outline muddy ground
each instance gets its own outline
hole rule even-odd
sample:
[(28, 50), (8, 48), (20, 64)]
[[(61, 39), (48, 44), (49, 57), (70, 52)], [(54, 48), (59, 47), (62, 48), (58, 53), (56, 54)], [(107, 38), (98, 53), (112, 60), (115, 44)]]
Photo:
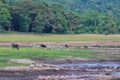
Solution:
[[(101, 59), (103, 60), (97, 59), (88, 59), (78, 58), (74, 58), (70, 57), (72, 58), (66, 58), (51, 60), (43, 59), (33, 60), (30, 64), (29, 66), (23, 67), (1, 67), (0, 70), (0, 80), (110, 80), (115, 79), (120, 80), (116, 78), (120, 78), (120, 60), (119, 58), (115, 58)], [(89, 46), (91, 47), (87, 49), (97, 49), (104, 50), (103, 54), (101, 54), (101, 55), (105, 54), (112, 55), (120, 55), (120, 48), (110, 48), (96, 47), (94, 48), (90, 46), (97, 44), (100, 45), (120, 45), (120, 41), (83, 41), (79, 42), (43, 42), (39, 42), (29, 43), (23, 42), (25, 43), (20, 43), (19, 42), (20, 46), (27, 47), (40, 47), (40, 44), (46, 44), (48, 48), (49, 46), (50, 48), (61, 47), (65, 47), (64, 45), (66, 44), (70, 46), (71, 47), (82, 47), (85, 45)], [(7, 43), (0, 43), (0, 46), (10, 46), (11, 43), (9, 42)], [(96, 54), (95, 54), (93, 55), (96, 56), (100, 56)], [(20, 60), (23, 61), (24, 63), (24, 60)]]
[(70, 58), (66, 58), (66, 59), (47, 60), (39, 60), (33, 61), (35, 62), (29, 65), (31, 66), (21, 67), (1, 67), (0, 70), (0, 80), (110, 80), (120, 78), (120, 60), (95, 60), (85, 59), (73, 58), (75, 59)]

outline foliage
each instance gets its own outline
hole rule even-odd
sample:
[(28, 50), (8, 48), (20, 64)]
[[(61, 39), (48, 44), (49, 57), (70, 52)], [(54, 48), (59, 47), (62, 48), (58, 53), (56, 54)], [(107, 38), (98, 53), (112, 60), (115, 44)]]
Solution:
[(8, 31), (10, 29), (10, 25), (11, 15), (7, 8), (6, 9), (6, 5), (4, 5), (1, 1), (0, 3), (0, 8), (1, 6), (0, 11), (0, 32), (4, 31), (4, 30)]
[(78, 34), (83, 33), (108, 34), (113, 34), (120, 33), (120, 18), (119, 20), (120, 12), (120, 0), (77, 0), (3, 0), (1, 1), (0, 2), (0, 8), (1, 6), (0, 13), (0, 31), (11, 31), (9, 30), (20, 32), (25, 32), (44, 33), (58, 33), (62, 34), (69, 33), (76, 33)]

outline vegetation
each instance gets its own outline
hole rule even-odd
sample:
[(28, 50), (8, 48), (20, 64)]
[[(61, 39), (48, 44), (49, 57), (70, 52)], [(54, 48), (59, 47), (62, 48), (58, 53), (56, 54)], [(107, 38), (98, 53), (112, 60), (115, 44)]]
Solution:
[(21, 65), (19, 64), (14, 64), (7, 62), (12, 59), (12, 60), (15, 59), (29, 59), (33, 60), (34, 59), (53, 59), (58, 58), (73, 57), (77, 57), (86, 58), (90, 58), (94, 57), (92, 55), (92, 53), (96, 52), (100, 52), (99, 51), (91, 50), (75, 49), (49, 49), (33, 48), (21, 48), (18, 50), (16, 49), (12, 50), (12, 48), (8, 47), (10, 48), (6, 47), (0, 47), (0, 59), (1, 63), (0, 61), (0, 66), (8, 66)]
[(44, 34), (40, 35), (28, 34), (9, 34), (11, 35), (7, 34), (0, 34), (0, 42), (63, 42), (68, 41), (66, 42), (71, 41), (96, 41), (111, 40), (118, 40), (119, 42), (120, 38), (120, 35), (102, 35), (88, 34), (82, 34), (78, 35), (72, 34), (66, 34), (62, 35), (58, 34)]
[(115, 59), (119, 59), (120, 57), (120, 55), (116, 54), (117, 55), (113, 54), (109, 54), (109, 55), (105, 53), (106, 54), (102, 53), (104, 51), (97, 50), (93, 50), (79, 49), (75, 48), (77, 49), (70, 49), (68, 48), (64, 49), (66, 48), (62, 49), (49, 49), (45, 48), (47, 49), (37, 48), (21, 48), (18, 50), (16, 49), (12, 50), (12, 48), (8, 47), (0, 47), (0, 66), (18, 66), (23, 65), (21, 66), (25, 65), (23, 66), (27, 65), (25, 64), (12, 63), (8, 62), (9, 60), (18, 59), (28, 59), (32, 60), (39, 59), (52, 59), (65, 58), (69, 58), (73, 57), (91, 59), (112, 59), (110, 58)]
[(98, 33), (107, 34), (111, 34), (120, 33), (120, 18), (119, 20), (120, 12), (120, 0), (1, 0), (0, 3), (0, 32), (11, 31), (19, 32), (23, 32), (30, 33), (30, 32), (37, 33), (57, 33), (61, 34), (70, 33), (74, 33), (78, 34), (83, 33), (91, 33), (100, 34)]

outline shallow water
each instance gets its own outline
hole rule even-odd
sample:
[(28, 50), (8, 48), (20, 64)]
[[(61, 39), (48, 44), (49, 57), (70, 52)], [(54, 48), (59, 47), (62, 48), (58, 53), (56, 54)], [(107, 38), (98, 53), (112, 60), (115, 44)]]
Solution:
[(120, 62), (116, 61), (117, 62), (112, 61), (114, 62), (107, 61), (103, 61), (105, 62), (83, 62), (73, 63), (59, 64), (57, 65), (64, 67), (69, 67), (82, 68), (89, 68), (102, 67), (102, 68), (109, 67), (109, 68), (120, 67)]
[(120, 72), (113, 72), (112, 75), (115, 75), (120, 76)]
[[(93, 75), (93, 76), (98, 74), (105, 75), (106, 72), (102, 71), (103, 68), (103, 70), (107, 68), (111, 69), (118, 68), (116, 69), (111, 72), (110, 72), (109, 76), (110, 75), (120, 76), (120, 61), (84, 61), (82, 62), (70, 63), (58, 64), (56, 65), (69, 68), (74, 67), (72, 68), (77, 69), (75, 70), (59, 71), (49, 70), (50, 71), (44, 70), (46, 71), (42, 70), (44, 71), (33, 71), (23, 72), (25, 71), (21, 72), (16, 72), (18, 73), (14, 72), (1, 72), (0, 76), (0, 80), (32, 80), (36, 79), (39, 75), (44, 75), (42, 76), (47, 75), (52, 75), (50, 74), (59, 75), (70, 75), (74, 74), (75, 75), (80, 75), (78, 74), (82, 75), (86, 74), (85, 75), (89, 74), (88, 75), (90, 74)], [(95, 80), (90, 78), (92, 77), (81, 77), (83, 78), (75, 79), (75, 80)], [(98, 71), (91, 73), (91, 71), (85, 71), (83, 70), (89, 69), (94, 70), (94, 68), (96, 69), (97, 67)], [(70, 79), (70, 80), (74, 80), (74, 79)], [(2, 74), (6, 73), (5, 74), (5, 75)], [(79, 70), (80, 68), (80, 71), (77, 70)], [(109, 71), (108, 72), (109, 74)]]
[(94, 79), (86, 78), (82, 78), (78, 79), (67, 79), (70, 80), (92, 80)]
[(12, 76), (14, 77), (9, 77), (5, 76), (7, 77), (0, 77), (0, 80), (33, 80), (37, 77), (30, 78), (32, 77), (18, 77)]
[[(104, 69), (109, 69), (113, 70), (114, 69), (115, 70), (116, 69), (116, 71), (113, 71), (109, 73), (111, 75), (120, 76), (120, 72), (118, 71), (117, 70), (119, 67), (120, 69), (120, 61), (103, 61), (101, 62), (97, 61), (99, 62), (95, 61), (96, 62), (82, 62), (74, 63), (70, 63), (66, 64), (68, 63), (64, 64), (57, 64), (60, 66), (68, 68), (79, 69), (95, 69), (93, 68), (102, 69), (97, 72), (92, 74), (102, 74), (102, 75), (106, 74), (106, 72), (101, 70)], [(72, 71), (67, 74), (75, 74), (75, 75), (79, 73), (78, 71), (78, 73), (74, 71)], [(86, 73), (87, 72), (82, 72), (80, 73), (86, 74), (90, 74), (90, 72)], [(88, 80), (86, 79), (77, 79), (80, 80)]]

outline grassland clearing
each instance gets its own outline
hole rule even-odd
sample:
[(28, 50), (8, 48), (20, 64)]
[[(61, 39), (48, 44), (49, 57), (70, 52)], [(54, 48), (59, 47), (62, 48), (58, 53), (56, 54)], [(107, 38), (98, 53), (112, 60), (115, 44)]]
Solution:
[[(66, 49), (55, 49), (57, 48), (51, 49), (34, 48), (33, 49), (31, 45), (40, 43), (38, 44), (40, 45), (42, 43), (48, 44), (48, 45), (56, 47), (56, 45), (59, 46), (67, 44), (74, 47), (80, 47), (85, 45), (90, 46), (95, 45), (93, 44), (98, 44), (102, 46), (119, 46), (120, 44), (120, 35), (104, 35), (86, 34), (82, 34), (78, 35), (72, 34), (66, 34), (62, 35), (58, 34), (44, 34), (40, 35), (30, 34), (20, 34), (16, 33), (18, 34), (0, 34), (0, 46), (6, 46), (8, 47), (0, 47), (0, 61), (1, 66), (9, 64), (7, 63), (3, 63), (3, 61), (8, 61), (12, 59), (31, 59), (29, 60), (38, 59), (52, 59), (56, 58), (71, 57), (89, 58), (100, 59), (111, 58), (111, 57), (119, 59), (119, 54), (107, 54), (99, 53), (100, 50), (92, 50), (75, 48), (73, 49), (70, 48)], [(26, 48), (20, 47), (20, 50), (13, 50), (9, 47), (8, 46), (10, 46), (11, 42), (16, 42), (20, 43), (20, 46), (27, 46), (31, 48)]]
[(20, 50), (12, 50), (11, 48), (7, 47), (0, 47), (0, 66), (3, 66), (5, 64), (9, 64), (7, 63), (2, 64), (4, 63), (2, 62), (6, 62), (12, 59), (28, 59), (32, 60), (37, 59), (52, 59), (61, 58), (74, 57), (89, 58), (93, 58), (92, 53), (96, 52), (100, 52), (101, 51), (91, 50), (77, 49), (49, 49), (35, 48), (20, 48)]
[(106, 40), (110, 41), (108, 40), (117, 41), (115, 40), (120, 41), (120, 35), (103, 35), (89, 34), (78, 34), (80, 35), (73, 34), (62, 34), (64, 35), (58, 34), (44, 34), (40, 35), (30, 34), (0, 34), (0, 42), (62, 42), (77, 41), (106, 41)]
[[(55, 77), (49, 77), (51, 74), (56, 76), (57, 74), (58, 76), (58, 78), (62, 76), (63, 77), (65, 78), (66, 76), (69, 78), (70, 78), (72, 74), (76, 74), (72, 77), (75, 77), (77, 80), (77, 75), (79, 76), (78, 79), (86, 79), (86, 77), (94, 80), (101, 79), (107, 80), (115, 78), (119, 78), (119, 75), (112, 75), (112, 73), (119, 72), (120, 70), (119, 66), (118, 65), (116, 69), (114, 67), (115, 65), (111, 65), (111, 64), (118, 63), (119, 65), (119, 61), (114, 61), (114, 60), (109, 62), (106, 59), (104, 64), (104, 60), (101, 61), (101, 59), (104, 59), (120, 58), (120, 56), (113, 55), (105, 52), (102, 50), (85, 49), (73, 48), (75, 49), (69, 48), (63, 48), (59, 49), (53, 48), (50, 49), (46, 48), (23, 48), (23, 47), (19, 49), (20, 50), (14, 49), (14, 50), (9, 47), (0, 47), (0, 70), (2, 66), (5, 70), (1, 70), (0, 73), (0, 77), (4, 76), (4, 78), (4, 79), (8, 79), (10, 78), (15, 79), (19, 79), (19, 78), (23, 80), (24, 78), (40, 80), (42, 76), (43, 79), (47, 79), (45, 78), (48, 77), (50, 78), (51, 79)], [(12, 63), (8, 61), (11, 60), (18, 60), (16, 59), (36, 60), (37, 63), (41, 65), (41, 62), (49, 65), (52, 64), (53, 62), (54, 66), (56, 64), (61, 64), (62, 61), (62, 64), (71, 65), (73, 64), (73, 67), (58, 67), (60, 68), (56, 70), (56, 68), (48, 67), (43, 66), (31, 68), (27, 65), (30, 65), (28, 64)], [(93, 66), (91, 67), (87, 67), (86, 63), (90, 65), (91, 64), (95, 65), (100, 64), (94, 68)], [(113, 67), (108, 67), (110, 66), (105, 67), (104, 65), (106, 65), (108, 64), (110, 65)], [(75, 66), (77, 65), (75, 64), (85, 66), (81, 68), (79, 66)], [(86, 59), (85, 61), (79, 60), (80, 58), (85, 59)], [(77, 60), (78, 63), (77, 64), (75, 60)], [(5, 67), (7, 66), (13, 66), (11, 67)], [(92, 74), (90, 75), (88, 77), (88, 74)], [(46, 76), (44, 75), (49, 75), (47, 76)], [(103, 64), (103, 67), (100, 66), (102, 66)], [(12, 71), (12, 76), (11, 74)], [(40, 64), (39, 62), (40, 60)], [(7, 75), (5, 76), (3, 75)], [(61, 79), (57, 79), (59, 80)], [(119, 55), (119, 52), (118, 53)], [(51, 62), (52, 60), (52, 63)], [(83, 64), (85, 65), (82, 65)], [(16, 67), (13, 67), (14, 66)], [(24, 76), (21, 76), (22, 75)]]
[[(19, 59), (39, 60), (43, 60), (46, 59), (48, 60), (53, 59), (68, 58), (74, 59), (75, 58), (93, 59), (99, 60), (102, 59), (118, 59), (120, 58), (119, 53), (118, 51), (116, 54), (108, 54), (111, 51), (107, 50), (108, 52), (102, 50), (84, 49), (74, 48), (76, 49), (72, 48), (63, 48), (59, 49), (53, 48), (50, 49), (46, 48), (42, 49), (44, 48), (23, 48), (23, 47), (18, 50), (16, 49), (13, 50), (12, 48), (8, 47), (0, 47), (0, 66), (10, 66), (14, 65), (12, 66), (16, 65), (16, 63), (15, 64), (7, 62), (10, 60)], [(17, 64), (17, 65), (21, 65), (19, 64)], [(113, 53), (115, 52), (114, 50)]]
[[(22, 75), (27, 76), (28, 76), (29, 73), (29, 77), (28, 78), (32, 79), (33, 76), (36, 76), (37, 79), (39, 75), (50, 75), (59, 74), (59, 76), (61, 76), (60, 74), (67, 73), (64, 75), (67, 75), (74, 72), (74, 73), (79, 75), (80, 76), (85, 75), (85, 78), (81, 77), (81, 78), (86, 79), (91, 72), (92, 72), (93, 75), (89, 76), (89, 78), (95, 80), (94, 76), (96, 75), (97, 77), (95, 78), (99, 78), (101, 79), (105, 76), (110, 78), (111, 80), (113, 77), (116, 78), (120, 77), (119, 76), (120, 67), (119, 66), (115, 66), (118, 65), (119, 65), (120, 55), (120, 35), (106, 35), (82, 34), (78, 35), (70, 34), (61, 35), (57, 34), (44, 34), (40, 35), (28, 34), (1, 34), (0, 36), (0, 69), (2, 69), (1, 67), (7, 67), (7, 71), (3, 70), (1, 71), (0, 75), (3, 76), (6, 74), (6, 76), (4, 78), (8, 79), (10, 77), (7, 77), (8, 76), (19, 79), (19, 77), (22, 79), (20, 76)], [(60, 68), (56, 71), (57, 70), (50, 67), (46, 67), (41, 69), (41, 67), (33, 68), (32, 67), (32, 72), (30, 66), (31, 62), (26, 64), (24, 61), (29, 61), (29, 60), (39, 64), (41, 65), (41, 62), (48, 65), (53, 64), (53, 65), (58, 64), (63, 64), (65, 63), (66, 65), (71, 64), (73, 64), (73, 67), (68, 67), (67, 70), (62, 69)], [(91, 67), (89, 67), (89, 72), (87, 66), (83, 68), (85, 69), (79, 67), (79, 66), (74, 65), (75, 63), (79, 65), (88, 63), (89, 64), (97, 65), (95, 68)], [(18, 43), (20, 45), (20, 49), (19, 50), (15, 49), (12, 49), (10, 45), (11, 45), (12, 42)], [(48, 47), (46, 48), (41, 48), (40, 46), (41, 44), (44, 44)], [(95, 47), (97, 48), (91, 47), (95, 44), (102, 46), (103, 47)], [(104, 67), (104, 65), (108, 64), (113, 67), (109, 67), (109, 66)], [(114, 73), (115, 71), (117, 77), (116, 77), (111, 73)], [(88, 46), (88, 48), (84, 48), (83, 46)], [(68, 47), (64, 47), (67, 43)], [(43, 78), (46, 78), (48, 76), (43, 76)], [(46, 68), (48, 68), (48, 70), (43, 70)], [(13, 73), (13, 75), (11, 75), (11, 70)], [(19, 63), (15, 61), (20, 61), (20, 63)], [(111, 65), (112, 64), (117, 64), (115, 65)], [(38, 46), (40, 47), (36, 47), (36, 45)], [(16, 72), (18, 73), (20, 74), (16, 74)], [(101, 63), (98, 65), (96, 64)], [(2, 71), (3, 71), (5, 72), (3, 73)], [(98, 76), (101, 75), (101, 77)], [(2, 47), (5, 46), (7, 47)], [(8, 67), (11, 66), (13, 67)], [(9, 73), (10, 70), (10, 75)], [(71, 76), (70, 74), (69, 77)], [(104, 79), (107, 80), (109, 79)], [(74, 71), (73, 69), (74, 67)], [(79, 72), (78, 70), (79, 68)]]

